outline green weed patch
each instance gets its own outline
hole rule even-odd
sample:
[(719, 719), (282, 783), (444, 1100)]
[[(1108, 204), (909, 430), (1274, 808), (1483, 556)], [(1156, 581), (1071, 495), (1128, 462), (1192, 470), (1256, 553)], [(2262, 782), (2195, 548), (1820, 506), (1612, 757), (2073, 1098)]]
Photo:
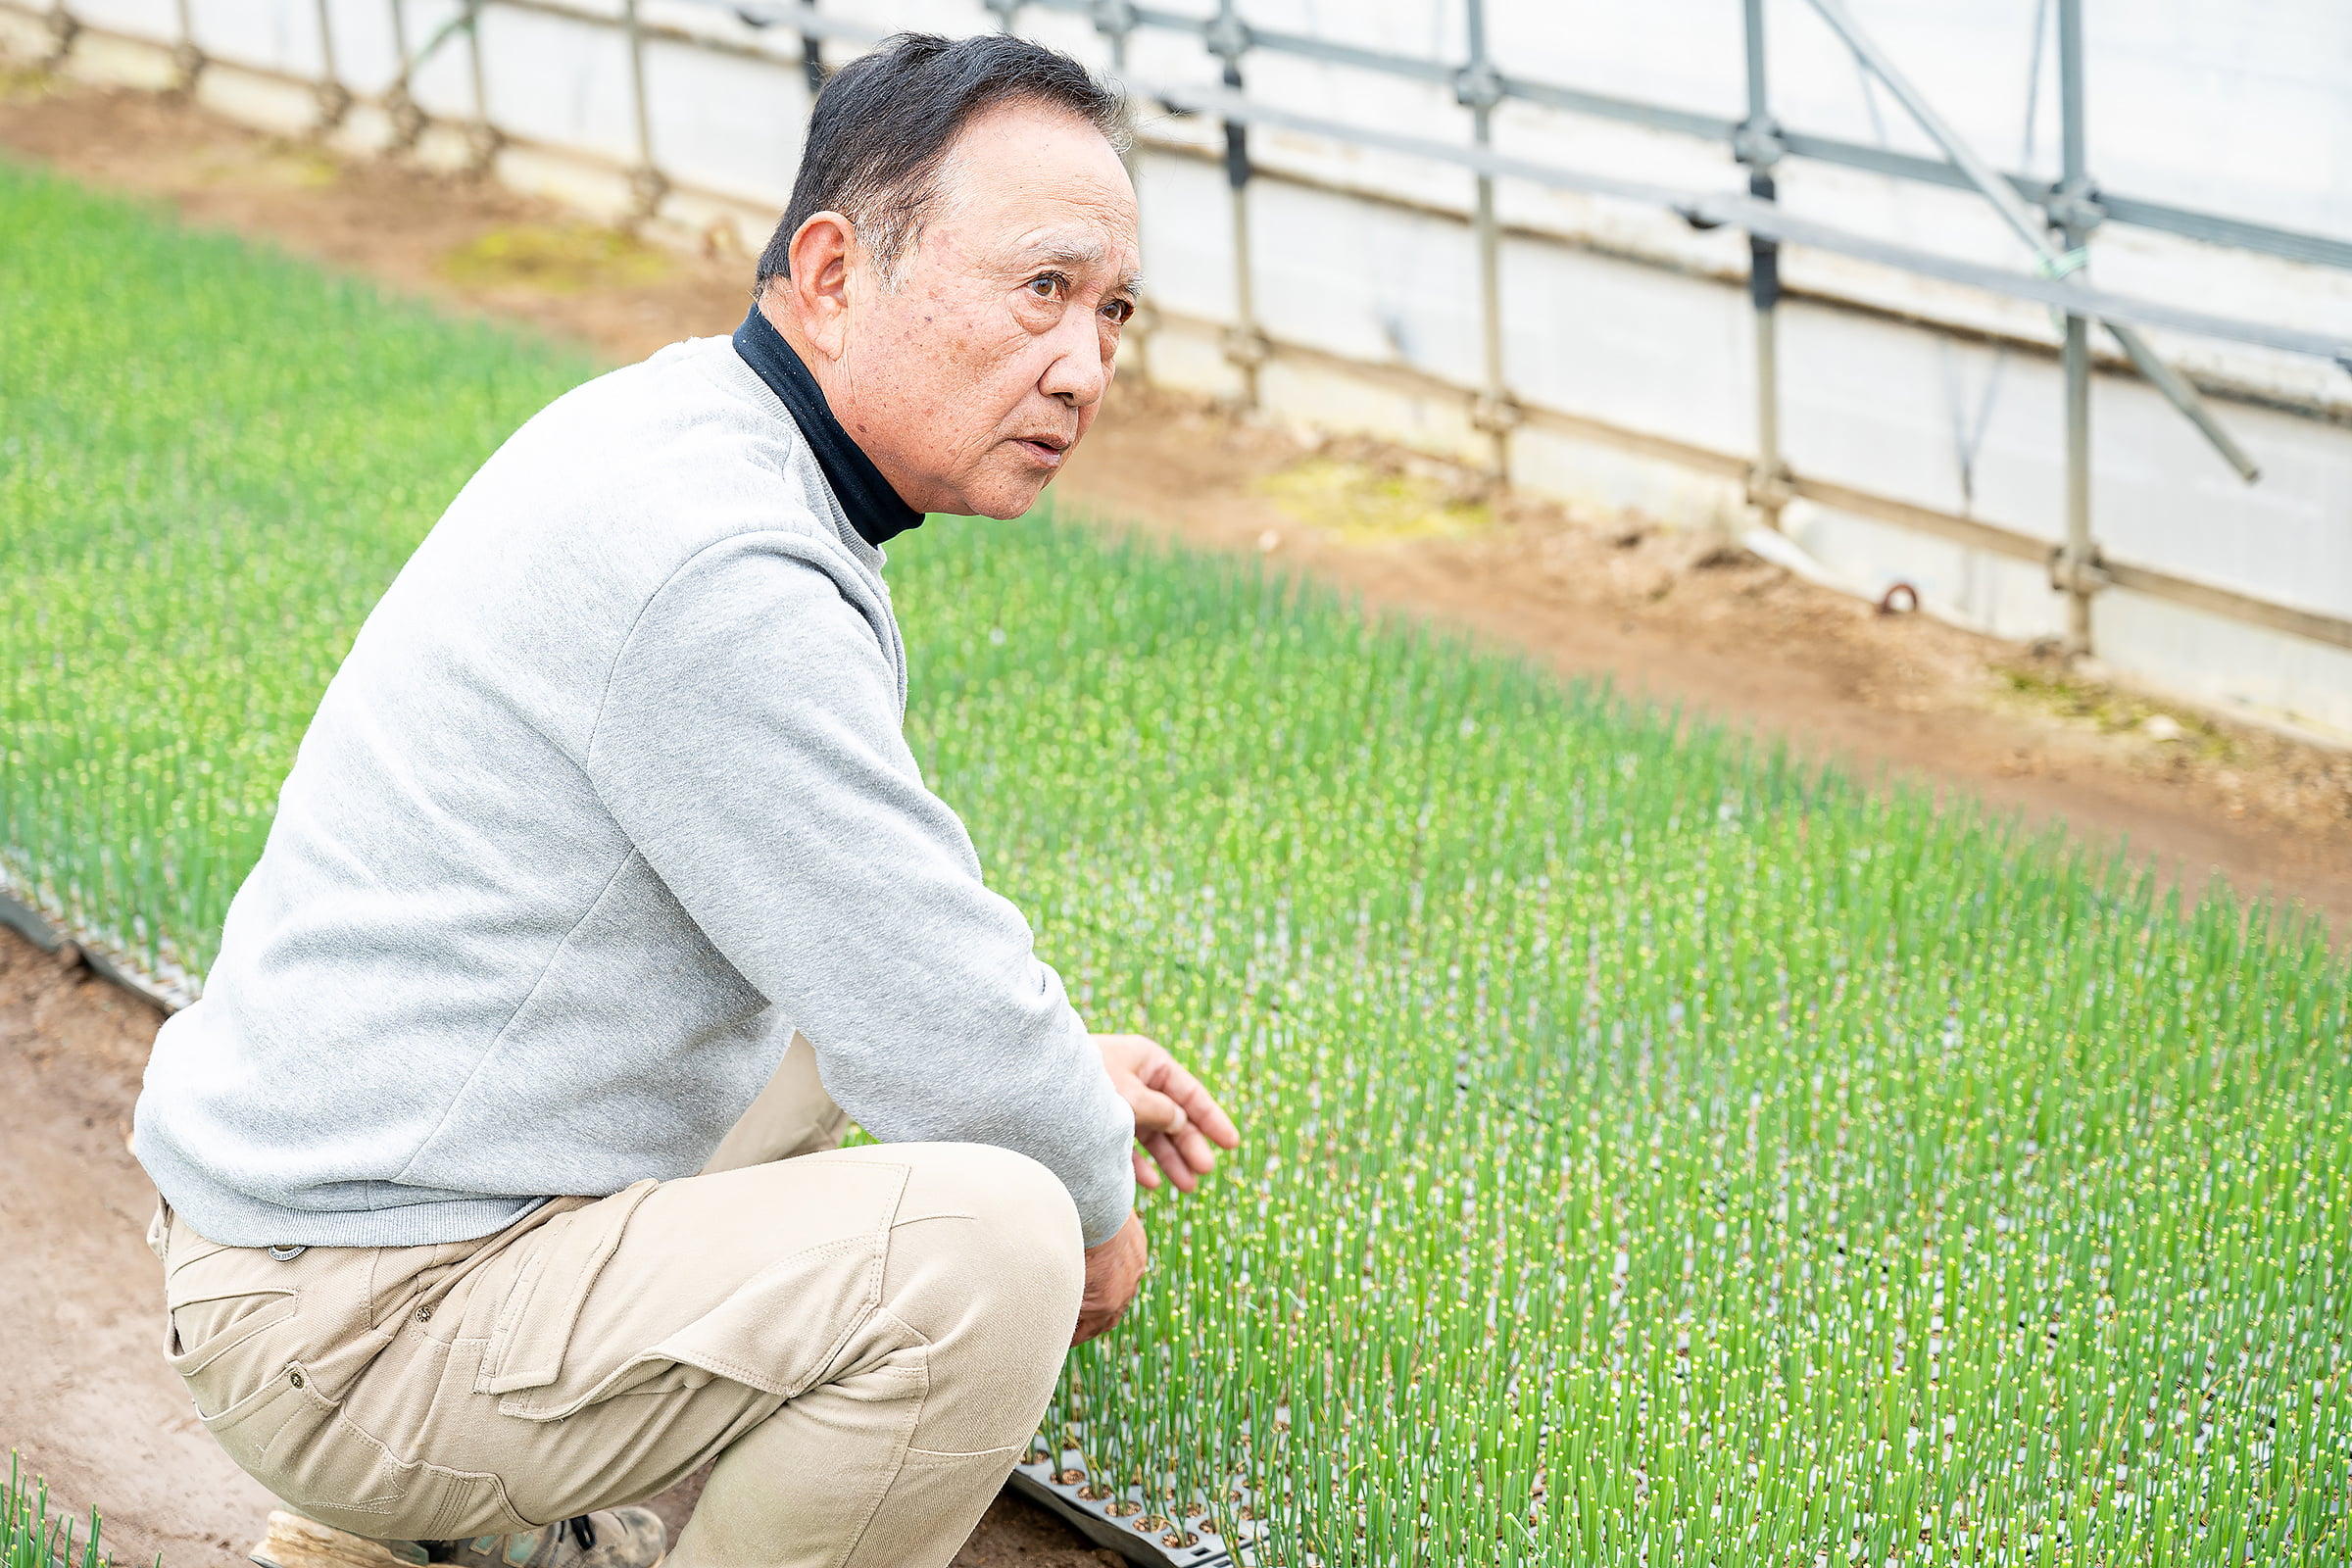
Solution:
[(623, 231), (583, 223), (515, 225), (494, 230), (447, 254), (438, 269), (451, 281), (476, 287), (519, 287), (554, 293), (574, 293), (591, 287), (627, 285), (655, 281), (670, 270), (667, 255)]

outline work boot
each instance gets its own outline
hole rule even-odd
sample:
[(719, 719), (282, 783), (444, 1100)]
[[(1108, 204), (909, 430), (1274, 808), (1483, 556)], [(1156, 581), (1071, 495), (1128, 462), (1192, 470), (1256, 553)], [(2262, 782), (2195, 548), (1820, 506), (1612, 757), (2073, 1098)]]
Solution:
[(666, 1529), (654, 1511), (636, 1505), (592, 1513), (523, 1533), (427, 1544), (430, 1561), (465, 1568), (658, 1568), (665, 1556)]
[(270, 1512), (263, 1539), (248, 1555), (259, 1568), (421, 1568), (443, 1562), (465, 1568), (658, 1568), (665, 1554), (665, 1528), (650, 1509), (628, 1506), (595, 1513), (518, 1534), (435, 1542), (371, 1539), (345, 1532), (284, 1509)]

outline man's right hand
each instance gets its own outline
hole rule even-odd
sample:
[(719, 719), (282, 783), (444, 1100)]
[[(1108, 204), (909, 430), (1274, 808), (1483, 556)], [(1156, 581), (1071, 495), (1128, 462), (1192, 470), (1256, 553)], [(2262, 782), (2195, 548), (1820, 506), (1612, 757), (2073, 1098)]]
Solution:
[(1123, 1227), (1108, 1240), (1086, 1250), (1084, 1290), (1072, 1346), (1083, 1344), (1112, 1327), (1135, 1298), (1148, 1261), (1148, 1238), (1139, 1216), (1131, 1212)]

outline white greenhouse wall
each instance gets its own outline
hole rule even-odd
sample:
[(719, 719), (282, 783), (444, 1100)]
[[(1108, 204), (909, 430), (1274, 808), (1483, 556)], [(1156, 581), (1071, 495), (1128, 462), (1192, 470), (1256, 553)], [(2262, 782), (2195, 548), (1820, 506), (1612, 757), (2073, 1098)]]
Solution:
[[(1745, 524), (1740, 466), (1752, 449), (1752, 354), (1743, 235), (1697, 232), (1659, 210), (1503, 181), (1506, 380), (1535, 413), (1513, 437), (1512, 473), (1522, 485), (1696, 527)], [(1781, 336), (1784, 447), (1797, 473), (2055, 542), (2063, 523), (2061, 380), (2044, 311), (1819, 252), (1788, 250)], [(1325, 429), (1372, 432), (1477, 461), (1487, 450), (1464, 394), (1482, 379), (1469, 177), (1459, 170), (1291, 132), (1255, 131), (1250, 199), (1257, 318), (1279, 346), (1258, 386), (1267, 416)], [(2103, 189), (2336, 237), (2352, 237), (2352, 7), (2335, 0), (2111, 0), (2087, 7), (2090, 164)], [(2266, 471), (2246, 487), (2152, 389), (2131, 374), (2101, 373), (2093, 386), (2093, 529), (2105, 557), (2294, 608), (2352, 617), (2352, 373), (2310, 358), (2150, 331), (2159, 352), (2220, 391), (2215, 410)], [(717, 224), (755, 252), (789, 187), (808, 100), (790, 25), (760, 29), (699, 0), (643, 0), (643, 20), (768, 53), (744, 60), (657, 35), (645, 47), (652, 158), (672, 183), (656, 222), (701, 236)], [(481, 110), (510, 140), (495, 164), (502, 178), (616, 216), (628, 210), (638, 148), (628, 50), (618, 27), (492, 0), (480, 26)], [(1739, 119), (1745, 105), (1739, 9), (1716, 0), (1487, 0), (1494, 54), (1511, 74)], [(1854, 0), (1854, 13), (1966, 137), (1999, 168), (2055, 177), (2055, 50), (2032, 36), (2044, 0)], [(1232, 231), (1213, 121), (1147, 115), (1138, 161), (1150, 291), (1161, 315), (1139, 357), (1152, 379), (1229, 396), (1242, 386), (1220, 335), (1234, 309)], [(2113, 589), (2094, 601), (2097, 653), (2128, 677), (2352, 737), (2352, 652)], [(2065, 608), (2036, 565), (1800, 501), (1784, 522), (1806, 551), (1858, 592), (1907, 579), (1938, 614), (2010, 637), (2057, 633)], [(2108, 224), (2092, 243), (2098, 286), (2212, 312), (2352, 335), (2352, 273)], [(205, 102), (290, 134), (316, 123), (320, 0), (189, 0)], [(2021, 249), (1976, 197), (1792, 159), (1776, 172), (1790, 211), (1891, 240), (2022, 270)], [(1769, 0), (1775, 112), (1788, 128), (1932, 156), (1934, 150), (1800, 0)], [(1716, 143), (1510, 102), (1496, 112), (1496, 146), (1517, 156), (1687, 190), (1732, 190), (1743, 173)], [(1310, 115), (1460, 144), (1469, 122), (1446, 87), (1257, 51), (1245, 60), (1250, 97)], [(395, 4), (412, 51), (462, 14), (458, 0), (324, 0), (337, 75), (359, 100), (334, 136), (371, 150), (393, 134), (380, 97), (396, 76)], [(1244, 0), (1250, 24), (1425, 58), (1458, 59), (1465, 48), (1461, 0)], [(153, 87), (172, 80), (178, 0), (69, 0), (86, 27), (69, 69)], [(415, 75), (412, 95), (435, 123), (417, 155), (453, 165), (472, 156), (476, 63), (460, 32)], [(905, 25), (976, 32), (995, 24), (979, 0), (822, 0), (821, 14), (879, 34)], [(1126, 74), (1138, 82), (1211, 82), (1216, 67), (1195, 36), (1146, 30), (1133, 36)], [(1028, 8), (1022, 29), (1105, 66), (1108, 48), (1086, 18)], [(39, 14), (0, 0), (0, 38), (43, 48)], [(622, 0), (563, 0), (572, 10), (617, 18)], [(1159, 0), (1165, 8), (1207, 17), (1212, 0)]]

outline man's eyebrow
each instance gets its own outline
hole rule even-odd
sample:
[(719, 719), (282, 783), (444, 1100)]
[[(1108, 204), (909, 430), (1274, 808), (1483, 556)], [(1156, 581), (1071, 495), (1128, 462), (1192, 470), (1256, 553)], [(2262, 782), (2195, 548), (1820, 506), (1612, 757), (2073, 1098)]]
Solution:
[[(1108, 257), (1106, 247), (1097, 240), (1057, 237), (1041, 240), (1015, 250), (1011, 259), (1016, 270), (1026, 270), (1043, 266), (1057, 266), (1075, 269), (1101, 267)], [(1111, 285), (1111, 292), (1133, 294), (1143, 289), (1141, 272), (1130, 270), (1121, 273)]]

